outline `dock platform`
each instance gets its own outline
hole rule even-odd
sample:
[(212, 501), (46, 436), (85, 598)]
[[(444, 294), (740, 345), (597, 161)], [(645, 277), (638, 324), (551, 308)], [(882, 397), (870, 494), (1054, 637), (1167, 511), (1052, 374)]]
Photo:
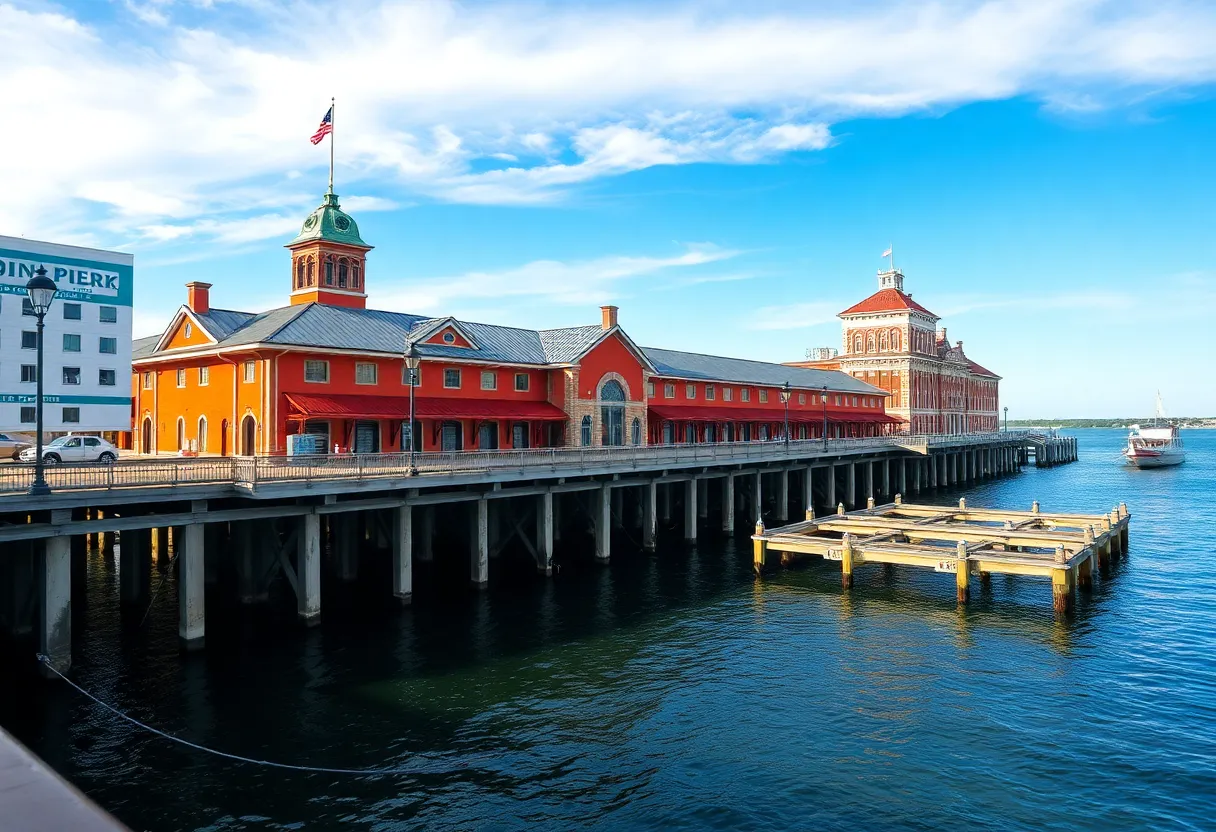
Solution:
[(1072, 611), (1076, 589), (1090, 589), (1096, 571), (1127, 550), (1130, 515), (1124, 503), (1105, 514), (1043, 513), (1036, 501), (1029, 511), (971, 508), (961, 498), (957, 507), (905, 504), (897, 493), (893, 502), (849, 512), (841, 504), (835, 514), (817, 517), (769, 530), (759, 523), (753, 536), (755, 569), (759, 575), (765, 570), (770, 552), (780, 552), (783, 565), (801, 556), (813, 555), (841, 563), (842, 587), (851, 589), (856, 568), (871, 564), (895, 564), (954, 574), (959, 604), (968, 602), (973, 577), (985, 583), (993, 573), (1051, 578), (1054, 609), (1058, 612)]

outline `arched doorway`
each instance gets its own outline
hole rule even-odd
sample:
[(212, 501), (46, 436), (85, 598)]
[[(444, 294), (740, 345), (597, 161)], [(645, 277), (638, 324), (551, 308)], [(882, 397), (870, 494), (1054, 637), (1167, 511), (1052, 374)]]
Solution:
[(241, 426), (241, 454), (248, 456), (254, 455), (256, 451), (256, 420), (251, 414), (246, 416), (242, 419)]
[(221, 441), (220, 452), (221, 456), (228, 456), (229, 454), (228, 440), (229, 428), (229, 423), (227, 419), (223, 419), (221, 423), (220, 443)]
[(602, 446), (621, 446), (625, 444), (624, 420), (626, 395), (622, 386), (617, 380), (609, 380), (602, 385), (600, 397), (601, 403)]
[(150, 417), (145, 417), (142, 424), (141, 431), (141, 452), (144, 454), (152, 454), (152, 435), (153, 429)]

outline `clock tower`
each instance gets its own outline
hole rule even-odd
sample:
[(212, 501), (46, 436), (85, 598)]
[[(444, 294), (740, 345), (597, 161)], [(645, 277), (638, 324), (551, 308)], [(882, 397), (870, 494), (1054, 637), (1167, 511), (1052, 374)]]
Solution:
[(285, 246), (291, 251), (292, 290), (290, 296), (291, 305), (314, 302), (361, 309), (366, 308), (366, 254), (372, 248), (362, 240), (355, 220), (339, 209), (338, 197), (331, 191), (325, 195), (323, 203), (306, 218), (297, 237)]

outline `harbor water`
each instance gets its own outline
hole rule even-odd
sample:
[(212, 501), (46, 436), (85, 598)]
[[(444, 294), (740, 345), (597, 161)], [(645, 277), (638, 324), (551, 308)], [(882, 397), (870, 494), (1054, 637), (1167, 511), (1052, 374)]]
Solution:
[(138, 830), (421, 829), (1075, 830), (1196, 830), (1216, 827), (1216, 431), (1183, 431), (1189, 461), (1177, 468), (1138, 472), (1120, 464), (1123, 431), (1078, 430), (1080, 461), (919, 499), (952, 503), (963, 493), (974, 506), (1101, 512), (1125, 501), (1132, 513), (1129, 554), (1078, 597), (1075, 615), (1057, 618), (1046, 582), (998, 577), (958, 608), (953, 576), (906, 569), (862, 568), (850, 593), (841, 592), (838, 564), (817, 562), (754, 579), (748, 539), (727, 542), (706, 534), (695, 551), (673, 541), (651, 556), (619, 550), (608, 567), (571, 564), (549, 580), (492, 562), (490, 590), (477, 594), (452, 576), (468, 562), (462, 552), (418, 575), (411, 609), (392, 604), (386, 576), (369, 569), (355, 588), (325, 590), (321, 626), (301, 630), (285, 605), (208, 609), (206, 651), (185, 657), (178, 651), (176, 595), (169, 572), (149, 614), (119, 614), (117, 564), (90, 555), (88, 606), (74, 611), (74, 681), (145, 724), (224, 752), (295, 765), (351, 769), (393, 768), (381, 775), (300, 772), (237, 762), (175, 745), (116, 717), (66, 686), (24, 677), (0, 680), (0, 723), (123, 822)]

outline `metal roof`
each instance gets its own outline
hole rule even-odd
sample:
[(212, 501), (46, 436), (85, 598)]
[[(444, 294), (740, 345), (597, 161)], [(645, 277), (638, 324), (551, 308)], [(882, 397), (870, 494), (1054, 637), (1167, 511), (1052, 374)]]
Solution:
[(792, 367), (787, 365), (743, 359), (722, 357), (663, 349), (644, 347), (643, 351), (655, 366), (659, 374), (678, 378), (752, 384), (779, 387), (787, 381), (797, 389), (819, 389), (826, 386), (833, 391), (886, 395), (884, 391), (841, 371)]
[(161, 337), (160, 335), (135, 339), (132, 344), (132, 359), (137, 359), (147, 357), (151, 355), (155, 352), (155, 348)]
[(228, 337), (234, 332), (244, 326), (257, 315), (250, 313), (232, 310), (211, 308), (207, 313), (198, 313), (191, 310), (193, 315), (201, 322), (209, 334), (218, 341)]
[(604, 334), (602, 326), (590, 325), (581, 327), (541, 330), (538, 334), (543, 353), (550, 363), (570, 363), (576, 360)]

